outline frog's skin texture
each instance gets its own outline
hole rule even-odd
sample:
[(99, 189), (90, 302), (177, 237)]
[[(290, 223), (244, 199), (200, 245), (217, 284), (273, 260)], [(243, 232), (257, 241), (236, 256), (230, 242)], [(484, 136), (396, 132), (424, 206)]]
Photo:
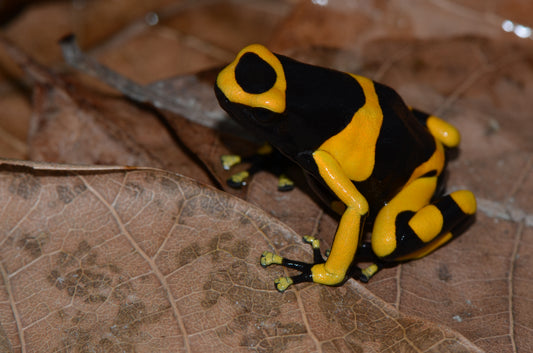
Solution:
[[(453, 238), (456, 229), (476, 213), (476, 200), (470, 191), (462, 190), (437, 198), (442, 171), (445, 166), (445, 148), (457, 147), (461, 137), (454, 127), (437, 117), (409, 108), (393, 89), (364, 77), (306, 64), (271, 52), (262, 45), (254, 44), (243, 49), (232, 63), (219, 73), (215, 86), (216, 95), (222, 108), (235, 120), (267, 141), (304, 170), (312, 187), (342, 214), (328, 258), (324, 261), (320, 253), (318, 241), (312, 237), (303, 237), (314, 248), (314, 264), (285, 259), (268, 251), (260, 258), (263, 266), (275, 264), (298, 269), (302, 274), (276, 280), (277, 290), (284, 291), (290, 284), (308, 281), (330, 285), (338, 285), (354, 274), (352, 264), (358, 261), (356, 253), (370, 252), (376, 263), (357, 273), (365, 282), (385, 264), (423, 257)], [(373, 224), (371, 247), (360, 242), (365, 220)], [(339, 200), (345, 206), (339, 209)]]

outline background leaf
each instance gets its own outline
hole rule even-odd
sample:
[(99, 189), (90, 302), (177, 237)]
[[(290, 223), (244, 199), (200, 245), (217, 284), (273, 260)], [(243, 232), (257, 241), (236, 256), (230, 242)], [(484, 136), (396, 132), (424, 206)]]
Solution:
[(406, 349), (464, 352), (476, 350), (469, 342), (451, 330), (400, 314), (354, 281), (341, 288), (307, 285), (299, 291), (281, 295), (272, 288), (272, 275), (281, 270), (264, 271), (256, 262), (264, 249), (279, 250), (298, 240), (296, 234), (248, 203), (184, 177), (155, 169), (110, 168), (103, 170), (40, 164), (4, 162), (0, 167), (0, 197), (3, 201), (0, 247), (3, 307), (1, 319), (7, 350), (86, 351), (206, 351), (229, 352), (238, 348), (268, 351), (336, 351), (340, 349), (394, 351)]

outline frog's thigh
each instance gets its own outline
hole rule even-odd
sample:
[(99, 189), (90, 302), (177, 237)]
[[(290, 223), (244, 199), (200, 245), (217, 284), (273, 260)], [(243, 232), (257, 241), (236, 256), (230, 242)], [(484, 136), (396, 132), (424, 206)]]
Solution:
[[(436, 189), (437, 183), (437, 176), (423, 177), (415, 180), (405, 187), (385, 206), (380, 211), (375, 219), (371, 242), (374, 253), (381, 258), (386, 257), (393, 253), (402, 244), (397, 244), (397, 235), (400, 229), (397, 229), (397, 218), (406, 211), (410, 211), (411, 215), (428, 204)], [(401, 226), (398, 228), (405, 228)]]
[(434, 250), (452, 238), (451, 230), (466, 218), (475, 213), (476, 205), (474, 196), (470, 191), (460, 190), (429, 203), (437, 184), (437, 176), (419, 178), (406, 187), (380, 211), (376, 219), (372, 236), (372, 247), (377, 256), (389, 260), (406, 260), (421, 257)]

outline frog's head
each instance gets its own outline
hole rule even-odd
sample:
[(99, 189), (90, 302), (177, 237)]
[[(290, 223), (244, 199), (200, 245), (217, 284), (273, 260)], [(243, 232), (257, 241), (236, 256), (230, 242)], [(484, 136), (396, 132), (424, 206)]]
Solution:
[(364, 104), (364, 94), (354, 78), (348, 74), (307, 64), (273, 53), (261, 45), (253, 44), (240, 51), (235, 60), (219, 73), (215, 86), (215, 92), (220, 105), (230, 116), (248, 130), (269, 142), (290, 157), (294, 157), (298, 152), (315, 150), (327, 139), (342, 130), (351, 120), (356, 110)]
[(247, 129), (270, 141), (275, 144), (276, 136), (280, 134), (279, 129), (283, 122), (286, 109), (286, 89), (287, 85), (283, 67), (277, 55), (273, 53), (263, 46), (258, 44), (252, 44), (241, 50), (233, 62), (223, 69), (218, 75), (215, 86), (215, 92), (220, 105), (229, 115)]
[(241, 104), (246, 107), (255, 108), (262, 108), (277, 113), (283, 113), (285, 110), (285, 95), (287, 86), (284, 71), (281, 63), (277, 56), (262, 45), (256, 44), (252, 44), (241, 50), (234, 61), (222, 70), (217, 77), (216, 87), (220, 92), (229, 102)]

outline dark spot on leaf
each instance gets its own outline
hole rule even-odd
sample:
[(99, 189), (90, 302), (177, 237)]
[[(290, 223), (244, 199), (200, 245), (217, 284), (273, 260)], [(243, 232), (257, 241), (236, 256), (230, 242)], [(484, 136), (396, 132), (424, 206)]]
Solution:
[(106, 301), (107, 300), (107, 296), (99, 294), (93, 295), (95, 294), (90, 294), (85, 301), (87, 303), (102, 303)]
[(197, 200), (190, 200), (182, 203), (181, 211), (181, 215), (178, 223), (182, 224), (186, 222), (186, 219), (195, 215), (197, 211), (197, 209), (196, 204)]
[(88, 348), (91, 346), (90, 342), (92, 338), (91, 334), (88, 331), (82, 330), (77, 327), (73, 327), (66, 330), (64, 335), (61, 340), (61, 347), (58, 347), (52, 351), (67, 351), (84, 352), (88, 352)]
[(248, 255), (250, 251), (250, 247), (249, 242), (243, 240), (239, 240), (241, 241), (236, 242), (233, 247), (231, 251), (232, 254), (236, 257), (241, 259), (245, 259)]
[(49, 239), (49, 234), (42, 232), (36, 236), (26, 235), (21, 238), (18, 243), (19, 247), (30, 253), (31, 256), (35, 258), (41, 256), (43, 246), (47, 243)]
[[(48, 282), (52, 285), (56, 285), (56, 288), (58, 285), (57, 280), (60, 276), (60, 274), (58, 270), (55, 269), (50, 272), (50, 273), (47, 277)], [(57, 288), (60, 289), (64, 289), (62, 288)]]
[(176, 181), (165, 177), (161, 178), (160, 183), (165, 194), (175, 194), (179, 192), (179, 188)]
[(13, 179), (10, 184), (8, 188), (9, 192), (23, 198), (23, 199), (27, 200), (31, 198), (39, 192), (41, 186), (39, 180), (35, 177), (29, 174), (13, 174)]
[(125, 182), (124, 188), (132, 198), (134, 198), (138, 197), (144, 192), (144, 188), (140, 185), (136, 183), (131, 182), (127, 182), (126, 184)]
[(96, 264), (97, 257), (97, 253), (95, 252), (89, 252), (89, 254), (83, 258), (82, 263), (83, 267), (88, 267), (92, 266)]
[(204, 299), (202, 299), (201, 304), (202, 308), (208, 309), (217, 304), (220, 297), (220, 293), (219, 292), (211, 291), (206, 291)]
[(117, 352), (122, 351), (121, 347), (118, 346), (113, 343), (113, 341), (107, 338), (103, 338), (98, 342), (96, 351), (103, 352)]
[(196, 259), (197, 259), (200, 253), (200, 247), (197, 243), (193, 243), (180, 251), (176, 254), (175, 259), (176, 268), (180, 268), (185, 265), (192, 262)]
[(449, 271), (449, 270), (446, 264), (440, 264), (437, 270), (438, 278), (442, 281), (448, 282), (449, 281), (452, 279), (452, 275)]
[(249, 224), (250, 222), (249, 218), (244, 216), (241, 216), (239, 220), (239, 224), (243, 226)]
[(144, 182), (149, 185), (150, 184), (152, 184), (156, 179), (156, 174), (152, 172), (148, 172), (143, 174), (144, 176)]
[(234, 237), (234, 235), (232, 233), (228, 232), (224, 232), (219, 235), (220, 241), (220, 242), (224, 242), (231, 241)]
[(80, 311), (77, 311), (76, 315), (71, 318), (71, 323), (78, 325), (79, 324), (86, 320), (85, 319), (87, 314)]
[(110, 271), (116, 274), (121, 272), (120, 268), (116, 265), (112, 264), (108, 264), (107, 267)]
[[(349, 351), (356, 353), (363, 353), (364, 351), (364, 344), (360, 341), (362, 341), (360, 336), (355, 332), (351, 333), (345, 337), (344, 342), (339, 342), (339, 344), (341, 344), (345, 343), (348, 347)], [(338, 349), (336, 349), (332, 351), (337, 351), (340, 349), (336, 348)], [(340, 338), (339, 341), (341, 341)]]
[(220, 293), (226, 293), (232, 285), (230, 275), (224, 270), (216, 270), (218, 271), (213, 271), (209, 273), (208, 280), (204, 283), (203, 288), (205, 290), (213, 290)]
[(228, 232), (224, 232), (219, 234), (218, 234), (212, 238), (209, 242), (207, 246), (207, 251), (212, 253), (212, 262), (216, 262), (220, 261), (220, 251), (223, 250), (227, 251), (231, 253), (232, 250), (229, 243), (234, 237), (233, 233)]
[(91, 246), (89, 244), (86, 240), (82, 240), (78, 245), (78, 248), (74, 254), (75, 256), (80, 257), (87, 253), (91, 250)]
[(74, 185), (74, 192), (77, 196), (78, 195), (82, 193), (87, 190), (87, 188), (85, 184), (81, 183)]
[(233, 304), (239, 314), (243, 314), (250, 313), (252, 310), (253, 302), (252, 298), (254, 297), (253, 292), (250, 288), (246, 288), (241, 286), (233, 286), (227, 293), (228, 298)]
[(75, 195), (73, 191), (67, 186), (61, 185), (56, 185), (56, 190), (58, 194), (58, 199), (64, 203), (65, 204), (69, 204), (75, 197)]
[(130, 303), (126, 303), (121, 305), (117, 314), (115, 318), (113, 327), (112, 327), (111, 331), (114, 335), (118, 337), (131, 336), (138, 331), (138, 327), (140, 324), (140, 318), (146, 315), (146, 308), (144, 303), (139, 301), (139, 302)]
[(57, 263), (59, 265), (65, 267), (73, 264), (76, 260), (73, 256), (63, 251), (62, 251), (58, 254)]
[(138, 301), (137, 302), (127, 303), (121, 305), (111, 328), (111, 332), (115, 337), (128, 340), (134, 337), (138, 337), (141, 333), (141, 327), (146, 324), (157, 323), (163, 314), (171, 308), (168, 306), (156, 307), (150, 310), (146, 306), (144, 302)]
[(298, 322), (291, 322), (289, 323), (280, 325), (278, 330), (278, 334), (283, 335), (289, 336), (294, 335), (298, 335), (307, 333), (307, 329), (306, 328), (302, 323)]
[(82, 298), (84, 298), (86, 302), (90, 302), (100, 296), (105, 295), (112, 286), (112, 279), (104, 273), (99, 273), (87, 270), (77, 269), (62, 276), (57, 270), (50, 275), (50, 279), (55, 277), (55, 284), (57, 289), (62, 290), (66, 288), (67, 295)]
[(237, 285), (243, 285), (241, 286), (251, 287), (253, 282), (255, 281), (255, 274), (250, 272), (249, 268), (251, 266), (244, 261), (238, 260), (232, 263), (229, 267), (229, 273), (232, 279), (232, 282)]

